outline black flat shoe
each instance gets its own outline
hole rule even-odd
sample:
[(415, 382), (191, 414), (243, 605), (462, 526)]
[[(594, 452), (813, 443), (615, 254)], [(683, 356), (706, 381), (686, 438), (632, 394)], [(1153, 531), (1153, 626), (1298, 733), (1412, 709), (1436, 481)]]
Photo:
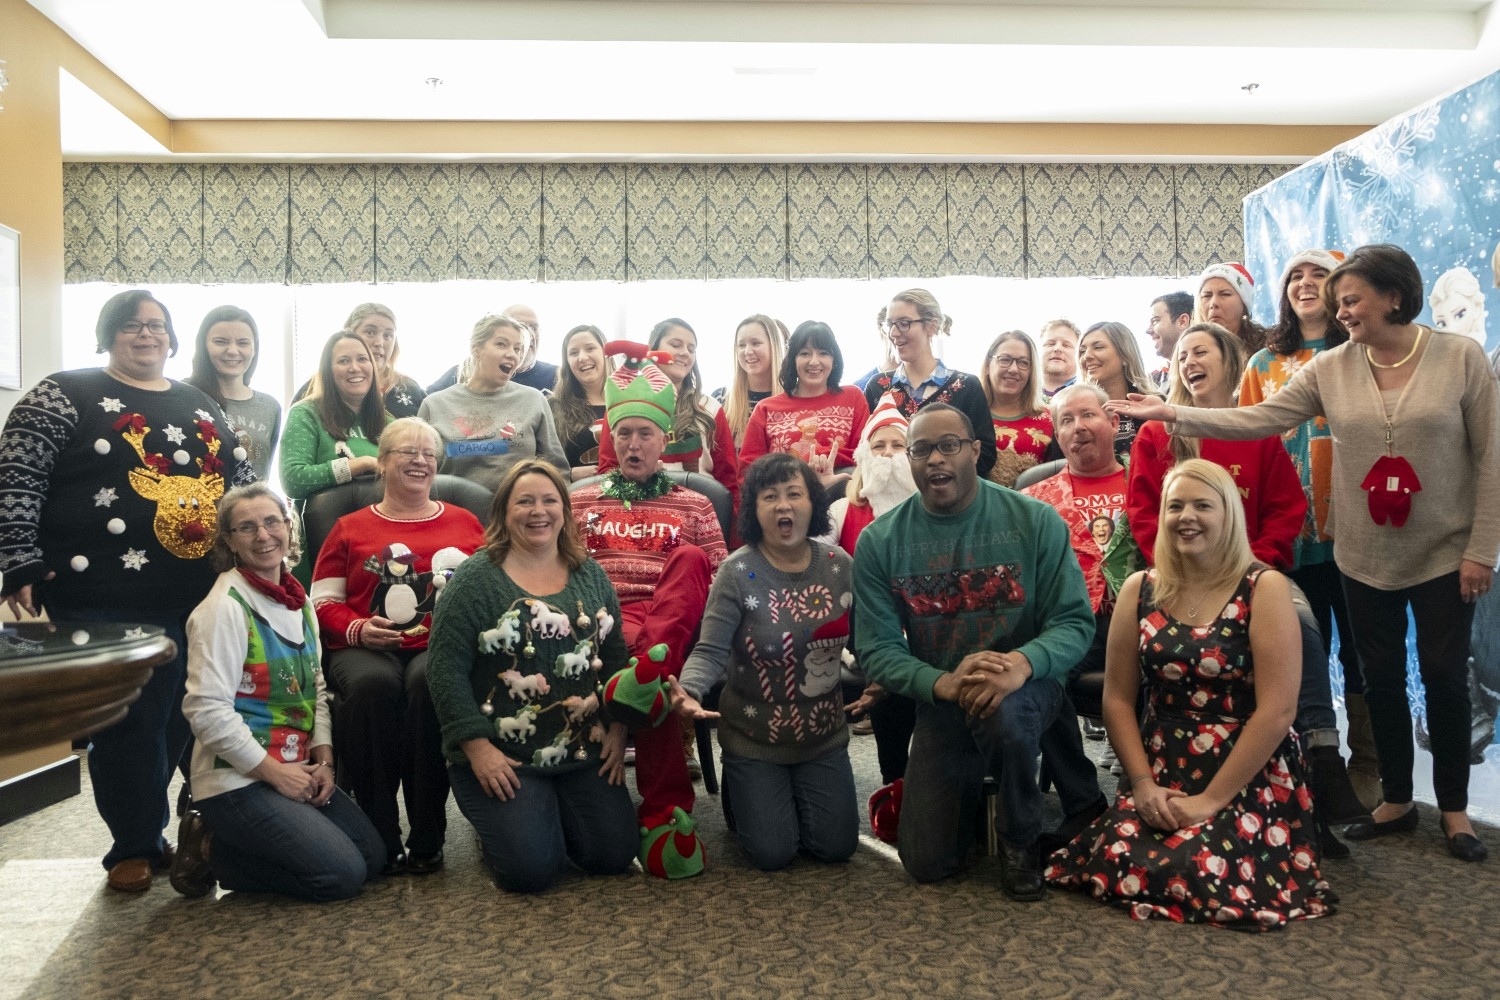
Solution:
[(1417, 828), (1419, 823), (1418, 809), (1413, 805), (1408, 811), (1395, 819), (1383, 822), (1376, 821), (1372, 818), (1351, 824), (1345, 829), (1343, 834), (1345, 839), (1355, 841), (1366, 841), (1393, 834), (1414, 832)]
[(1475, 835), (1468, 833), (1449, 834), (1446, 825), (1440, 822), (1450, 854), (1459, 860), (1472, 863), (1483, 861), (1487, 858), (1488, 852), (1486, 846)]
[(405, 870), (408, 874), (421, 876), (430, 874), (442, 869), (444, 864), (443, 850), (439, 848), (433, 855), (423, 855), (409, 852), (406, 856)]
[(406, 874), (408, 859), (406, 853), (398, 853), (389, 857), (380, 874), (384, 877), (389, 877)]

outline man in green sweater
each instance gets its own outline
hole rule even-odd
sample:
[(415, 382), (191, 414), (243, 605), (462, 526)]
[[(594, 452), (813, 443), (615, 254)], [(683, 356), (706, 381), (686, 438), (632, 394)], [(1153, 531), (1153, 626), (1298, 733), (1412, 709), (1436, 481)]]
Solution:
[(994, 775), (1000, 795), (1002, 890), (1014, 900), (1035, 901), (1044, 893), (1036, 841), (1041, 833), (1042, 801), (1035, 766), (1041, 735), (1068, 705), (1062, 686), (1069, 669), (1085, 654), (1094, 633), (1094, 621), (1087, 589), (1064, 522), (1051, 507), (977, 477), (979, 446), (968, 417), (950, 406), (934, 403), (912, 419), (907, 452), (919, 494), (878, 518), (865, 530), (855, 555), (856, 649), (871, 680), (919, 702), (897, 838), (902, 865), (920, 882), (936, 881), (960, 870), (971, 847), (983, 778)]

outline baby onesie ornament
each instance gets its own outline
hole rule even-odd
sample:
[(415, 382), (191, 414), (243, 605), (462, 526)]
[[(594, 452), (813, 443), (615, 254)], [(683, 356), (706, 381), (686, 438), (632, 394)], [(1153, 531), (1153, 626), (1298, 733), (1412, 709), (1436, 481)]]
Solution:
[(1404, 457), (1387, 455), (1378, 458), (1360, 485), (1367, 492), (1369, 512), (1376, 525), (1388, 523), (1397, 528), (1404, 526), (1410, 514), (1413, 494), (1421, 491), (1422, 486), (1411, 464)]

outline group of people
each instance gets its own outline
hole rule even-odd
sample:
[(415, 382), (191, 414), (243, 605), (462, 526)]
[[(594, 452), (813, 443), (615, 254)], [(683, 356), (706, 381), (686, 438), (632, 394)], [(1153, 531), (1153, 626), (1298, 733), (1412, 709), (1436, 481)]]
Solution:
[[(1237, 264), (1209, 267), (1196, 297), (1176, 292), (1152, 302), (1148, 331), (1167, 369), (1151, 373), (1123, 323), (998, 334), (977, 377), (945, 366), (936, 345), (952, 323), (926, 289), (900, 291), (877, 316), (886, 362), (851, 385), (832, 329), (752, 314), (736, 329), (732, 384), (703, 393), (696, 331), (679, 317), (657, 323), (645, 344), (609, 340), (593, 325), (568, 331), (557, 367), (537, 360), (537, 317), (520, 305), (477, 322), (468, 359), (426, 390), (399, 370), (394, 314), (375, 302), (355, 309), (281, 423), (276, 400), (250, 389), (259, 335), (249, 314), (224, 306), (203, 319), (190, 384), (162, 375), (177, 340), (166, 307), (145, 291), (120, 293), (103, 308), (96, 333), (107, 367), (48, 377), (13, 409), (0, 442), (0, 567), (11, 606), (62, 621), (121, 620), (162, 627), (179, 647), (123, 721), (94, 736), (89, 758), (97, 807), (110, 829), (109, 885), (139, 892), (163, 869), (187, 896), (222, 887), (326, 900), (354, 896), (370, 878), (441, 869), (449, 789), (480, 838), (485, 866), (505, 890), (544, 890), (569, 868), (683, 878), (704, 870), (687, 746), (695, 722), (717, 722), (726, 820), (751, 864), (774, 871), (798, 856), (842, 862), (857, 850), (859, 822), (846, 716), (869, 714), (885, 783), (880, 825), (917, 881), (948, 878), (968, 863), (985, 780), (994, 782), (1001, 891), (1012, 900), (1039, 900), (1050, 881), (1147, 916), (1267, 929), (1334, 909), (1321, 861), (1348, 853), (1333, 827), (1356, 841), (1413, 829), (1411, 721), (1404, 690), (1404, 607), (1415, 612), (1442, 827), (1456, 857), (1485, 856), (1467, 816), (1469, 623), (1500, 551), (1500, 515), (1478, 504), (1498, 474), (1496, 377), (1477, 344), (1411, 323), (1422, 304), (1420, 273), (1399, 248), (1372, 245), (1348, 256), (1306, 250), (1286, 265), (1279, 323), (1268, 332), (1249, 320), (1250, 276)], [(1379, 801), (1362, 801), (1341, 754), (1327, 665), (1335, 619), (1350, 693), (1362, 690), (1380, 782)], [(381, 498), (339, 519), (314, 553), (302, 553), (295, 503), (374, 474)], [(1111, 801), (1083, 749), (1077, 710), (1099, 715), (1124, 773)], [(192, 736), (177, 847), (166, 844), (167, 787)], [(478, 513), (434, 495), (442, 473), (471, 481), (493, 499)], [(1045, 831), (1038, 758), (1062, 802), (1062, 826)], [(263, 483), (278, 448), (285, 499)], [(637, 805), (623, 784), (627, 755), (636, 763)], [(845, 667), (864, 678), (845, 701)], [(1082, 678), (1104, 678), (1095, 706)]]

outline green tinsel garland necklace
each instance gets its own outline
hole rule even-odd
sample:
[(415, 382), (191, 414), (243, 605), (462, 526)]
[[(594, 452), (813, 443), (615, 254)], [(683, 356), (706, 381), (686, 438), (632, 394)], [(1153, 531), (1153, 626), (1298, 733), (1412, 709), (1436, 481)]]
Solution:
[(604, 485), (600, 495), (621, 501), (627, 511), (633, 502), (653, 500), (662, 496), (671, 490), (674, 482), (662, 472), (657, 472), (642, 484), (626, 478), (618, 469), (606, 474)]

